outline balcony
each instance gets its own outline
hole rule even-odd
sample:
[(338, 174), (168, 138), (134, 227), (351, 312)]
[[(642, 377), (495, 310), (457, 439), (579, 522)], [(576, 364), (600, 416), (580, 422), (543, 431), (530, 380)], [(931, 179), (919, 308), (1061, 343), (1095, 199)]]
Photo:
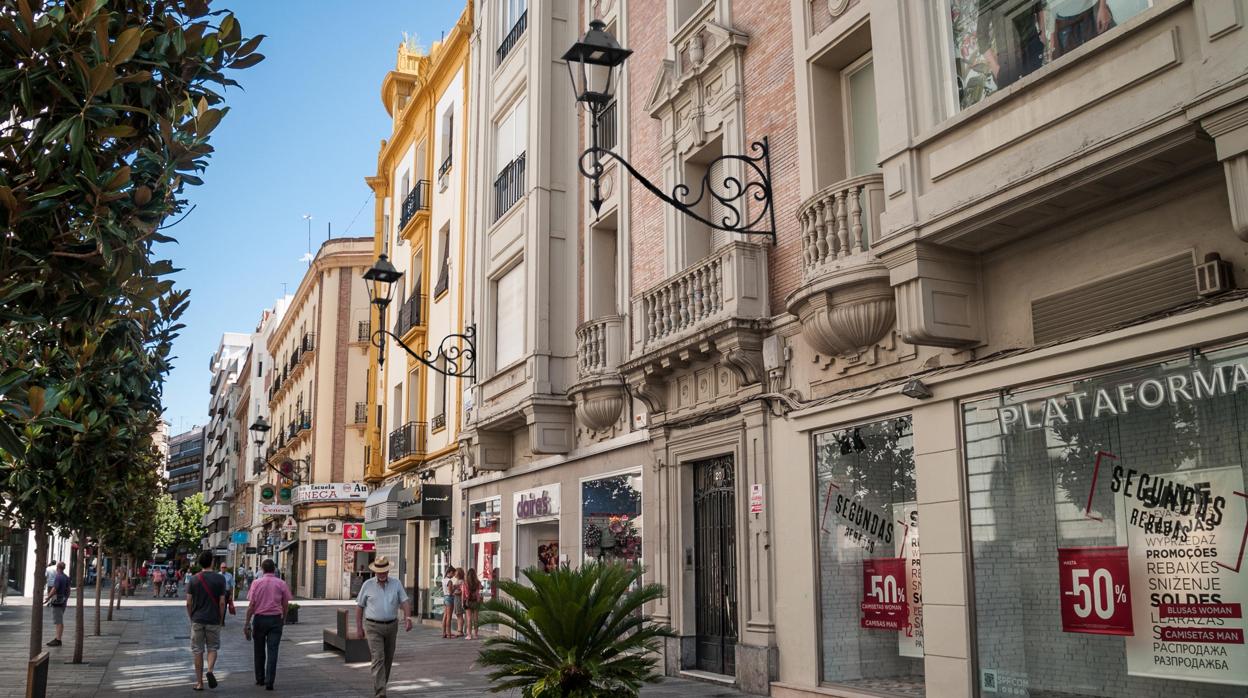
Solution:
[(418, 457), (425, 453), (426, 422), (408, 422), (401, 427), (390, 432), (388, 444), (389, 448), (389, 460), (392, 464), (410, 457)]
[(371, 325), (369, 321), (359, 321), (357, 324), (357, 331), (356, 342), (371, 342)]
[(575, 402), (577, 416), (583, 424), (595, 431), (605, 431), (615, 425), (623, 411), (627, 396), (622, 378), (618, 369), (626, 354), (624, 335), (624, 316), (612, 315), (583, 323), (576, 329), (578, 382), (569, 390), (569, 397)]
[(884, 198), (882, 174), (870, 174), (844, 180), (821, 190), (801, 205), (798, 214), (802, 234), (803, 284), (786, 299), (786, 309), (801, 320), (804, 338), (817, 352), (829, 356), (855, 356), (887, 337), (896, 324), (895, 303), (887, 269), (872, 251), (878, 239)]
[(446, 424), (446, 416), (444, 412), (440, 414), (435, 414), (430, 422), (431, 428), (434, 431), (445, 428)]
[(519, 17), (506, 36), (502, 41), (496, 50), (496, 65), (501, 65), (527, 28), (527, 9)]
[(353, 424), (358, 425), (362, 425), (367, 424), (368, 411), (366, 402), (356, 402), (354, 406), (354, 419)]
[(430, 203), (429, 186), (429, 180), (418, 180), (410, 192), (404, 198), (401, 209), (399, 230), (402, 232), (419, 211), (428, 211)]
[(304, 334), (301, 340), (299, 348), (301, 353), (301, 359), (306, 358), (314, 352), (316, 347), (316, 337), (315, 333), (309, 332)]
[(413, 328), (423, 326), (422, 308), (423, 304), (423, 294), (419, 290), (396, 308), (396, 317), (394, 329), (394, 334), (403, 338)]
[(518, 157), (507, 164), (498, 175), (494, 184), (494, 221), (498, 220), (512, 208), (524, 194), (525, 186), (526, 153), (521, 153)]
[(632, 307), (634, 345), (630, 359), (620, 367), (633, 392), (646, 402), (652, 411), (664, 411), (662, 376), (697, 361), (713, 361), (717, 354), (743, 385), (759, 382), (762, 377), (762, 338), (769, 321), (767, 251), (758, 244), (734, 241), (723, 245), (701, 261), (634, 297)]
[(448, 154), (438, 168), (437, 175), (439, 186), (439, 191), (445, 191), (449, 184), (449, 175), (453, 161), (452, 154)]
[(610, 150), (614, 149), (617, 143), (617, 101), (612, 101), (603, 111), (599, 119), (598, 133), (601, 147)]

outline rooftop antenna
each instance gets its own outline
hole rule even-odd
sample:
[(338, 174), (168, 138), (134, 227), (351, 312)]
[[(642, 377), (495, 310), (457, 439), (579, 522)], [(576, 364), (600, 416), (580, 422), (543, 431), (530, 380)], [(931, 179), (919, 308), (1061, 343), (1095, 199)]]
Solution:
[(327, 241), (332, 239), (332, 222), (327, 222)]
[(313, 258), (311, 251), (311, 223), (314, 217), (310, 214), (303, 214), (302, 217), (307, 223), (307, 251), (304, 257), (301, 258), (300, 261), (306, 261), (310, 265)]

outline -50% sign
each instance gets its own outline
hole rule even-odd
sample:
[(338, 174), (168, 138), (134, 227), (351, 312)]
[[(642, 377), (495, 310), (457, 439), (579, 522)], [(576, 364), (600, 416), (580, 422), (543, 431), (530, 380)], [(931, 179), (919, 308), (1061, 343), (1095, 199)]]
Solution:
[(1060, 602), (1063, 632), (1130, 636), (1134, 634), (1131, 607), (1129, 568), (1126, 547), (1074, 547), (1058, 549)]

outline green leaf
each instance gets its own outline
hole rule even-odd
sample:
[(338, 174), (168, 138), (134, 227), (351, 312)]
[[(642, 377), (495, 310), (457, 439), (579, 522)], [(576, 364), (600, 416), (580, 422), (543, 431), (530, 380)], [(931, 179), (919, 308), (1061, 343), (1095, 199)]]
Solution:
[(253, 53), (246, 56), (234, 60), (230, 62), (228, 67), (232, 69), (244, 69), (249, 68), (259, 63), (265, 59), (264, 54)]
[(70, 184), (64, 184), (31, 196), (26, 199), (27, 202), (35, 202), (58, 197), (66, 193), (77, 190), (77, 186)]

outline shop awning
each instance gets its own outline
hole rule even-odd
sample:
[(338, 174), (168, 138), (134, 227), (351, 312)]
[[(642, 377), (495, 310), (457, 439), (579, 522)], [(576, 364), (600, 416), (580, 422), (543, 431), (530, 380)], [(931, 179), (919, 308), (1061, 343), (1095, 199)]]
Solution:
[(400, 482), (378, 488), (369, 494), (365, 503), (365, 526), (370, 530), (390, 528), (398, 525), (399, 516), (398, 511), (401, 502), (404, 489)]
[(286, 550), (295, 545), (299, 541), (295, 540), (286, 541), (279, 544), (276, 549), (276, 552), (282, 552)]

